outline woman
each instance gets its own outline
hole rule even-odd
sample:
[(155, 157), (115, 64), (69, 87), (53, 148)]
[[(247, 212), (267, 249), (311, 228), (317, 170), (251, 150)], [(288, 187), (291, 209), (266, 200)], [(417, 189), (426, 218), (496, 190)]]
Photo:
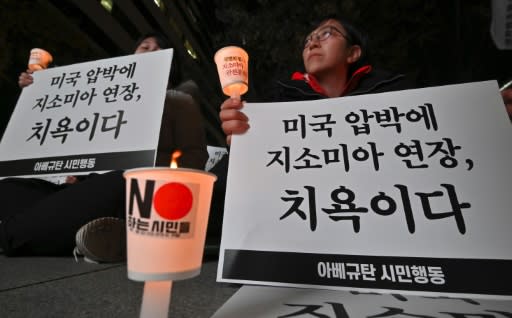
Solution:
[[(374, 69), (368, 62), (367, 39), (365, 35), (350, 23), (335, 15), (330, 15), (313, 24), (312, 31), (304, 38), (302, 55), (305, 72), (295, 72), (290, 80), (283, 80), (276, 82), (273, 90), (264, 99), (268, 102), (276, 102), (310, 100), (374, 93), (412, 88), (412, 84), (407, 81), (404, 75)], [(243, 106), (242, 101), (236, 98), (229, 98), (222, 103), (219, 116), (222, 122), (222, 128), (227, 137), (227, 143), (230, 144), (232, 134), (242, 134), (249, 129), (249, 119), (241, 110)], [(228, 164), (228, 155), (223, 158), (212, 170), (218, 177), (214, 187), (211, 214), (214, 222), (222, 219)], [(219, 223), (216, 228), (221, 228)]]
[[(100, 247), (99, 252), (105, 261), (119, 261), (125, 258), (124, 242), (125, 184), (122, 171), (113, 171), (103, 174), (92, 174), (79, 181), (75, 178), (69, 178), (69, 183), (58, 185), (39, 179), (8, 178), (0, 181), (0, 191), (3, 205), (0, 211), (0, 246), (7, 256), (26, 255), (71, 255), (75, 244), (75, 235), (82, 226), (92, 221), (94, 226), (85, 228), (94, 231), (94, 236), (82, 235), (80, 243), (87, 243), (86, 238), (94, 238), (92, 249), (97, 240), (110, 243)], [(169, 166), (170, 154), (178, 148), (184, 153), (180, 159), (180, 166), (199, 169), (203, 169), (207, 159), (206, 144), (201, 114), (196, 101), (189, 95), (172, 88), (167, 91), (157, 155), (157, 165)], [(165, 37), (157, 33), (148, 33), (137, 42), (134, 52), (136, 54), (161, 50), (169, 47), (169, 43)], [(20, 75), (19, 82), (21, 88), (33, 83), (33, 79), (29, 72), (25, 72)], [(171, 75), (173, 81), (170, 86), (179, 78), (178, 67), (173, 65)]]

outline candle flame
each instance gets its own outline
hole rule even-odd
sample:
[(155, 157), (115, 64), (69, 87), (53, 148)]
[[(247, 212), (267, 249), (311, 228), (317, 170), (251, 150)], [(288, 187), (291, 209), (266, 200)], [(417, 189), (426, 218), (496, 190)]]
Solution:
[(180, 150), (176, 150), (172, 153), (171, 157), (171, 161), (170, 168), (174, 168), (174, 169), (178, 167), (177, 159), (182, 155), (182, 152)]

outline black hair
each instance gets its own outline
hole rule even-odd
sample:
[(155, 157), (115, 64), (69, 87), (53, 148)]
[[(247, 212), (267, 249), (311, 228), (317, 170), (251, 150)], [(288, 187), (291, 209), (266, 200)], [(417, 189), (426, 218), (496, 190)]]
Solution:
[(151, 31), (142, 35), (142, 36), (138, 38), (135, 44), (133, 51), (135, 51), (140, 44), (146, 39), (151, 37), (155, 38), (156, 42), (161, 49), (166, 49), (171, 47), (171, 46), (170, 42), (166, 36), (160, 33), (155, 31)]
[[(174, 87), (180, 84), (182, 80), (182, 76), (181, 65), (178, 51), (174, 48), (173, 58), (171, 64), (171, 70), (169, 75), (168, 86), (169, 88)], [(136, 42), (135, 47), (133, 50), (134, 52), (140, 44), (146, 39), (151, 37), (155, 39), (160, 49), (165, 49), (172, 48), (171, 43), (167, 37), (161, 33), (154, 31), (146, 33), (140, 37)]]
[(345, 18), (337, 14), (329, 14), (319, 19), (312, 22), (311, 25), (311, 31), (317, 28), (322, 24), (328, 20), (334, 20), (339, 22), (343, 27), (347, 33), (346, 35), (346, 39), (349, 45), (356, 45), (360, 46), (361, 50), (361, 54), (360, 58), (356, 62), (351, 65), (349, 70), (349, 74), (352, 74), (354, 71), (363, 66), (369, 64), (369, 42), (367, 34), (362, 30), (356, 27), (352, 22)]

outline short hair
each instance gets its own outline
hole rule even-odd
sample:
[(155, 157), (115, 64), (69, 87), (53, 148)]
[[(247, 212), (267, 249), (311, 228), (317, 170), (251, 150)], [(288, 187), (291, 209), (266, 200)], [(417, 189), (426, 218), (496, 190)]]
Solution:
[(337, 14), (333, 13), (324, 16), (319, 19), (312, 21), (311, 26), (311, 30), (315, 29), (328, 20), (334, 20), (340, 23), (343, 27), (347, 33), (346, 35), (346, 39), (349, 45), (356, 45), (360, 46), (361, 50), (361, 54), (360, 58), (356, 62), (352, 64), (349, 70), (349, 74), (353, 73), (357, 69), (369, 63), (369, 51), (368, 37), (366, 33), (360, 29), (355, 26), (352, 22), (345, 18)]

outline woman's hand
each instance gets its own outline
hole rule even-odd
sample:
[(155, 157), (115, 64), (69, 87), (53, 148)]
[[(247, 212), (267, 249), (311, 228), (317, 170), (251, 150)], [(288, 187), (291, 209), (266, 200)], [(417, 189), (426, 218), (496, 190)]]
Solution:
[(19, 76), (18, 84), (20, 88), (23, 88), (28, 86), (32, 84), (33, 82), (33, 78), (31, 74), (33, 73), (33, 71), (27, 70), (26, 72), (22, 72)]
[(231, 142), (231, 138), (232, 134), (242, 134), (246, 132), (250, 127), (248, 123), (249, 119), (241, 110), (243, 106), (243, 102), (239, 99), (235, 98), (229, 98), (222, 103), (221, 108), (219, 115), (220, 119), (222, 123), (222, 131), (227, 135), (226, 141), (229, 146)]
[(501, 92), (501, 93), (504, 103), (506, 107), (507, 112), (510, 118), (512, 119), (512, 88), (508, 88), (502, 91)]

